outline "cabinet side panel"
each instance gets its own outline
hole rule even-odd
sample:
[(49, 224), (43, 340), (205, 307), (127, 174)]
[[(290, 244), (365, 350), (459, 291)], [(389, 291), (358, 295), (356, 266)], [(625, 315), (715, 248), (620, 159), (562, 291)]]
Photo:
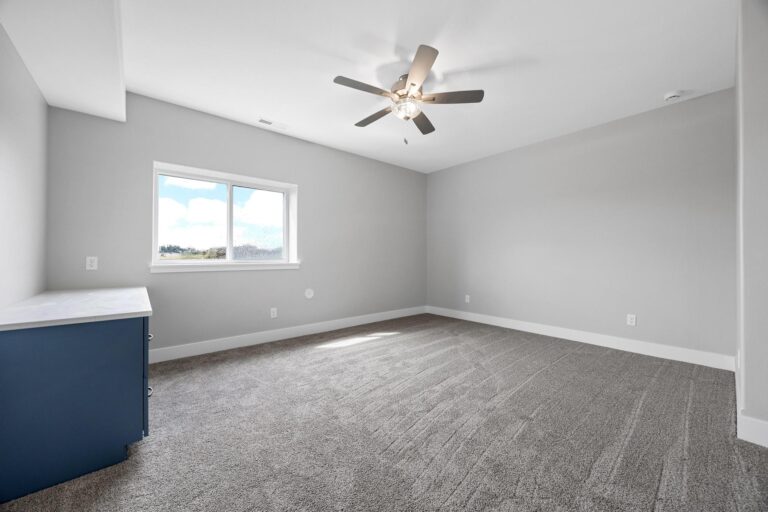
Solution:
[(0, 332), (0, 418), (0, 503), (121, 461), (126, 457), (126, 445), (141, 438), (143, 414), (140, 393), (143, 377), (143, 318), (130, 319)]

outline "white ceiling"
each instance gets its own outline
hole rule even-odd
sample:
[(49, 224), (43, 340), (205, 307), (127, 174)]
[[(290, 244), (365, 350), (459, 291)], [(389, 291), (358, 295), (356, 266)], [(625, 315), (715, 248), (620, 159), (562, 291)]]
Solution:
[[(438, 0), (373, 2), (360, 0), (307, 1), (199, 0), (125, 0), (121, 2), (122, 36), (125, 82), (128, 90), (254, 125), (263, 117), (283, 126), (285, 134), (423, 172), (437, 170), (662, 106), (665, 91), (685, 89), (687, 99), (734, 85), (737, 8), (736, 0), (504, 0), (500, 1)], [(424, 91), (486, 89), (485, 101), (476, 105), (427, 105), (424, 110), (438, 130), (425, 137), (411, 124), (390, 115), (362, 129), (353, 124), (388, 104), (388, 100), (333, 84), (334, 75), (343, 75), (386, 88), (408, 69), (410, 59), (419, 43), (433, 46), (441, 51)], [(50, 102), (59, 84), (38, 82)], [(95, 0), (72, 0), (65, 4), (91, 3)], [(67, 33), (54, 27), (59, 39)], [(18, 35), (8, 30), (16, 45)], [(83, 73), (82, 83), (93, 78)], [(73, 22), (66, 15), (61, 23)]]
[(125, 97), (118, 0), (0, 0), (0, 21), (39, 87), (48, 104), (125, 122)]

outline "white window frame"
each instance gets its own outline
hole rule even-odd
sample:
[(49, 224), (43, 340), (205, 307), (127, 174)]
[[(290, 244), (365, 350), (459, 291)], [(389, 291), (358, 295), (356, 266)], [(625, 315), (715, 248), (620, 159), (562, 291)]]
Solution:
[[(164, 272), (228, 271), (237, 270), (271, 270), (298, 269), (300, 265), (297, 242), (297, 213), (298, 185), (241, 175), (155, 161), (153, 165), (153, 183), (152, 254), (150, 268), (151, 273)], [(159, 210), (158, 175), (217, 182), (227, 186), (227, 241), (226, 260), (163, 260), (159, 258), (158, 222)], [(283, 251), (284, 258), (280, 260), (257, 261), (233, 260), (233, 186), (280, 192), (284, 194)]]

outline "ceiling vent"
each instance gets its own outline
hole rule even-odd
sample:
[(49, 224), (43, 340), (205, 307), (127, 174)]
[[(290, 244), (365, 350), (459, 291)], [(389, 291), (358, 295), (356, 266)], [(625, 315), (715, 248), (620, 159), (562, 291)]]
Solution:
[(263, 118), (259, 118), (257, 122), (260, 125), (276, 130), (284, 131), (288, 128), (285, 124), (279, 123)]

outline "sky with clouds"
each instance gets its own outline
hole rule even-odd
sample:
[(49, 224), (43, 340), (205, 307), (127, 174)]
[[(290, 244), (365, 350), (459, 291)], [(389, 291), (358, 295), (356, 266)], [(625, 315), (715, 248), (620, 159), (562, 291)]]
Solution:
[[(220, 183), (159, 175), (158, 180), (158, 237), (159, 245), (175, 245), (203, 250), (226, 246), (227, 200), (227, 186)], [(280, 248), (283, 243), (283, 193), (239, 187), (233, 187), (233, 244), (237, 246), (250, 244), (265, 249)]]

